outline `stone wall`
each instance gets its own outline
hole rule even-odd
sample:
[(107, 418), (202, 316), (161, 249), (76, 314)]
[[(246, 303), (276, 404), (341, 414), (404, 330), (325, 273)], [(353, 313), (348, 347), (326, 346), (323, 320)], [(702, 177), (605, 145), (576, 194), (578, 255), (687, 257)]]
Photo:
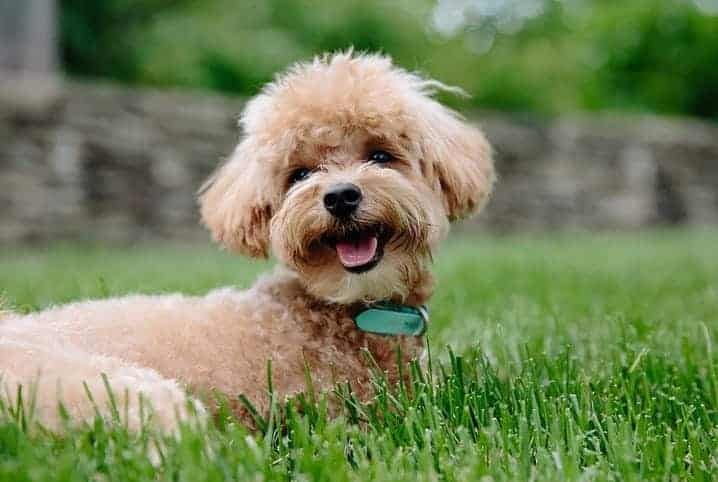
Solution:
[[(150, 237), (184, 239), (206, 236), (198, 226), (194, 193), (205, 177), (232, 148), (238, 137), (236, 120), (243, 103), (240, 99), (201, 94), (136, 90), (107, 85), (68, 83), (31, 84), (0, 81), (0, 243), (71, 238), (129, 241)], [(614, 117), (541, 119), (479, 112), (474, 116), (486, 131), (496, 150), (500, 179), (494, 199), (477, 223), (497, 229), (622, 228), (684, 223), (703, 224), (718, 222), (718, 127), (697, 121)]]
[(490, 225), (516, 229), (574, 228), (615, 229), (678, 224), (718, 224), (718, 126), (694, 120), (651, 117), (631, 117), (608, 116), (520, 120), (515, 117), (485, 115), (478, 116), (496, 150), (501, 179), (491, 206), (486, 212), (485, 221)]

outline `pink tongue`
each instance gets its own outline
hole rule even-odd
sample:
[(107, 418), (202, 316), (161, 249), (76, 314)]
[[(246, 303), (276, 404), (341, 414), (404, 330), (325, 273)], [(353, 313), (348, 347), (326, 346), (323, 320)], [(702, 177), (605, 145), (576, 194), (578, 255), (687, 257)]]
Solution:
[(377, 249), (378, 241), (375, 236), (371, 236), (354, 241), (341, 241), (336, 243), (336, 250), (342, 264), (346, 267), (357, 267), (369, 263), (374, 258)]

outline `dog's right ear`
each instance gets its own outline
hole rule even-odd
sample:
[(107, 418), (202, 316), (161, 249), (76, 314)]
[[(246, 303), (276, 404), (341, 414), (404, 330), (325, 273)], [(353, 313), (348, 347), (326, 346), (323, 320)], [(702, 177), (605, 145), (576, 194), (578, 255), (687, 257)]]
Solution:
[(265, 185), (270, 176), (266, 171), (268, 162), (261, 162), (261, 149), (254, 149), (250, 139), (245, 139), (237, 147), (229, 160), (214, 173), (200, 189), (201, 218), (212, 234), (214, 239), (233, 251), (253, 257), (267, 257), (269, 248), (269, 225), (273, 211), (270, 186)]
[(483, 206), (492, 192), (495, 176), (490, 146), (483, 133), (477, 128), (465, 122), (459, 115), (432, 99), (425, 99), (422, 145), (423, 156), (422, 167), (426, 179), (443, 200), (447, 216), (450, 221), (461, 219), (478, 212)]

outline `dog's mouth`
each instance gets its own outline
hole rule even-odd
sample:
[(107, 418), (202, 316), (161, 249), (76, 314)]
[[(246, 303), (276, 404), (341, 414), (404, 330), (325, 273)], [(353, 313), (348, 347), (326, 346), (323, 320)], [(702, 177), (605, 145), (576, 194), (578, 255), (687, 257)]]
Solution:
[(383, 230), (379, 228), (372, 228), (370, 229), (361, 229), (353, 230), (338, 236), (334, 236), (326, 238), (325, 242), (332, 247), (333, 247), (342, 266), (348, 271), (354, 273), (362, 273), (370, 270), (376, 266), (380, 261), (383, 255), (384, 249), (384, 241)]

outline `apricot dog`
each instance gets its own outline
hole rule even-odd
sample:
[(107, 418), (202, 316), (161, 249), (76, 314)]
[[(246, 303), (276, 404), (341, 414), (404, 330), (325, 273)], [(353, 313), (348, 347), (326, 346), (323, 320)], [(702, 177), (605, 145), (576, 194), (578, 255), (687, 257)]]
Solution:
[(421, 335), (399, 332), (389, 337), (360, 329), (355, 322), (356, 315), (380, 301), (410, 309), (425, 304), (433, 291), (429, 266), (436, 248), (447, 234), (449, 222), (479, 211), (489, 196), (495, 178), (489, 145), (482, 133), (431, 97), (437, 90), (454, 90), (394, 66), (388, 57), (340, 52), (297, 65), (268, 85), (248, 103), (241, 117), (243, 136), (232, 156), (207, 182), (200, 192), (201, 217), (215, 239), (234, 252), (256, 257), (275, 255), (281, 266), (246, 291), (223, 287), (202, 297), (136, 295), (112, 299), (79, 302), (28, 315), (5, 314), (0, 326), (0, 370), (5, 396), (14, 399), (18, 383), (32, 388), (36, 394), (36, 417), (47, 426), (58, 426), (58, 402), (80, 421), (96, 414), (86, 392), (85, 383), (102, 414), (108, 415), (108, 395), (101, 374), (105, 375), (121, 403), (127, 397), (129, 424), (139, 424), (141, 397), (153, 407), (153, 421), (170, 429), (186, 411), (188, 396), (201, 414), (214, 403), (207, 394), (220, 392), (234, 401), (241, 392), (261, 408), (267, 408), (266, 362), (272, 359), (274, 390), (281, 398), (305, 390), (305, 366), (310, 368), (315, 388), (328, 391), (336, 382), (349, 381), (360, 397), (369, 396), (369, 369), (364, 349), (394, 378), (398, 346), (406, 359), (417, 355), (423, 344)]

